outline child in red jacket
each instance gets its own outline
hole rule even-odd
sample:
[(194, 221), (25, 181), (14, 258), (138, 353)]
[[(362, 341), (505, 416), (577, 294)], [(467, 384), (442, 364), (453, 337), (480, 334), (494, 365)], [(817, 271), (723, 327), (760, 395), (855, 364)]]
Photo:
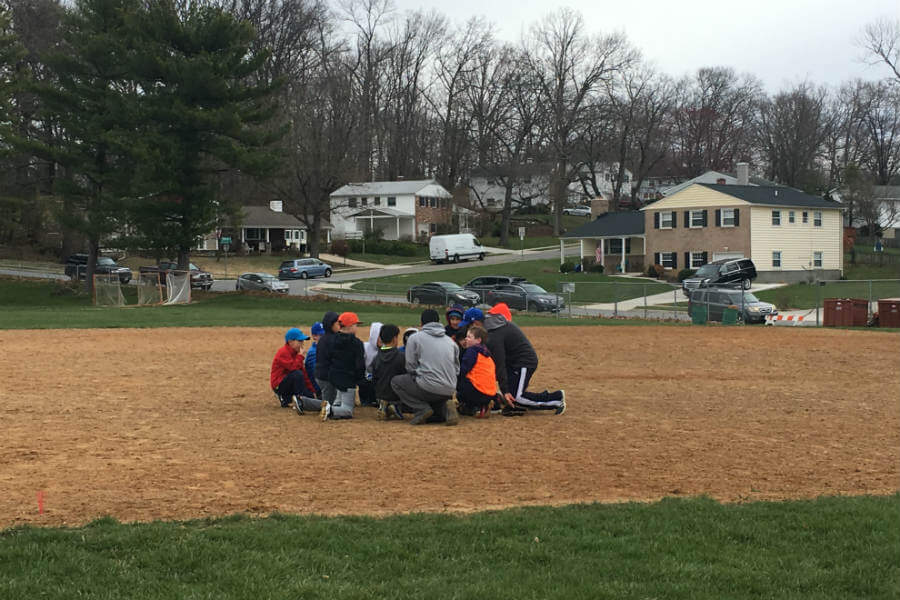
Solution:
[(272, 363), (270, 375), (270, 384), (282, 407), (290, 407), (292, 403), (299, 415), (305, 410), (319, 411), (321, 407), (321, 402), (315, 398), (315, 389), (305, 370), (303, 350), (303, 342), (310, 338), (297, 328), (291, 328), (286, 332), (285, 343), (276, 353)]

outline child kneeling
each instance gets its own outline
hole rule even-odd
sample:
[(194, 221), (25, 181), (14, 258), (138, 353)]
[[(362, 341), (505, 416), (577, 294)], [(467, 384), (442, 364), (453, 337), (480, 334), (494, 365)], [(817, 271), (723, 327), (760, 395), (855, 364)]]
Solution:
[(468, 328), (465, 341), (467, 347), (460, 360), (460, 372), (457, 388), (457, 399), (463, 412), (470, 414), (476, 414), (480, 417), (486, 417), (490, 415), (491, 406), (497, 396), (497, 385), (495, 369), (495, 364), (485, 344), (488, 334), (484, 328), (473, 325)]
[(395, 325), (387, 324), (382, 326), (379, 336), (380, 346), (372, 365), (373, 378), (378, 407), (377, 420), (404, 419), (400, 407), (401, 401), (391, 386), (391, 381), (394, 376), (405, 373), (405, 355), (398, 350), (399, 334), (399, 328)]
[(290, 328), (285, 335), (285, 344), (276, 353), (271, 366), (270, 377), (270, 385), (278, 398), (282, 407), (288, 407), (292, 404), (299, 414), (303, 414), (303, 410), (319, 411), (322, 403), (315, 398), (315, 389), (304, 367), (303, 342), (309, 338), (299, 328)]

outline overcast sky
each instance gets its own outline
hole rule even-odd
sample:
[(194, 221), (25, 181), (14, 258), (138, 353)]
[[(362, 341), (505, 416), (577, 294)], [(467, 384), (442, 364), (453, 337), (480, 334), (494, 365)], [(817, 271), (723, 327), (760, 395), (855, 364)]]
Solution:
[(581, 12), (590, 32), (624, 31), (631, 41), (665, 73), (678, 77), (704, 66), (730, 66), (741, 72), (751, 72), (761, 79), (770, 93), (806, 79), (816, 83), (836, 84), (852, 78), (877, 79), (887, 76), (887, 67), (871, 67), (860, 61), (862, 51), (853, 44), (864, 25), (880, 16), (897, 17), (900, 13), (900, 0), (746, 0), (739, 2), (724, 0), (570, 0), (557, 3), (540, 0), (394, 0), (397, 9), (436, 9), (457, 22), (463, 22), (472, 16), (484, 16), (496, 25), (499, 39), (517, 41), (523, 31), (555, 7), (568, 6)]

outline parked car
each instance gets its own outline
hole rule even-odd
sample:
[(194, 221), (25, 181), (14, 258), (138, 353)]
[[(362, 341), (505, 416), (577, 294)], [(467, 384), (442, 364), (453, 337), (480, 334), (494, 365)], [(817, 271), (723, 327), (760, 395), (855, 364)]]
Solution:
[(527, 281), (523, 278), (514, 276), (490, 275), (486, 275), (474, 279), (463, 285), (465, 289), (478, 293), (481, 301), (485, 301), (486, 293), (502, 285), (518, 284)]
[(503, 285), (486, 292), (485, 302), (491, 305), (503, 302), (512, 308), (537, 312), (542, 311), (557, 311), (564, 308), (564, 302), (562, 297), (548, 292), (538, 285), (527, 282), (523, 282), (515, 284)]
[(294, 279), (305, 279), (315, 277), (331, 277), (333, 270), (331, 266), (316, 258), (305, 258), (303, 259), (295, 259), (282, 262), (279, 268), (278, 278), (281, 280)]
[(477, 258), (484, 261), (485, 251), (478, 239), (473, 234), (449, 234), (447, 235), (435, 235), (430, 238), (429, 243), (430, 260), (436, 263), (452, 262), (457, 263), (461, 260)]
[(430, 282), (411, 287), (407, 292), (408, 301), (415, 304), (449, 305), (457, 303), (468, 307), (474, 306), (479, 303), (481, 297), (475, 292), (466, 290), (457, 284), (448, 282)]
[(563, 214), (571, 215), (576, 216), (584, 216), (588, 217), (591, 215), (591, 211), (590, 207), (584, 206), (579, 206), (575, 207), (567, 207), (563, 209)]
[[(151, 275), (156, 273), (160, 284), (164, 286), (167, 284), (167, 275), (170, 273), (175, 273), (179, 271), (177, 262), (171, 261), (160, 261), (158, 265), (147, 265), (139, 267), (140, 274)], [(190, 285), (192, 289), (202, 289), (207, 291), (213, 286), (213, 278), (211, 273), (203, 270), (194, 263), (189, 263), (190, 277)]]
[(694, 305), (708, 306), (708, 321), (722, 321), (725, 308), (731, 307), (736, 309), (739, 313), (739, 317), (746, 323), (764, 323), (767, 315), (777, 315), (778, 311), (774, 305), (759, 300), (755, 295), (746, 291), (728, 288), (702, 288), (689, 291), (689, 314), (693, 314)]
[[(124, 267), (118, 265), (115, 260), (109, 257), (98, 256), (94, 274), (99, 274), (116, 275), (122, 284), (129, 283), (133, 275), (131, 269)], [(66, 260), (64, 271), (65, 275), (73, 279), (84, 279), (87, 271), (88, 254), (79, 253), (70, 255)]]
[(723, 259), (709, 263), (700, 267), (694, 275), (682, 281), (682, 288), (686, 293), (690, 290), (705, 287), (728, 285), (739, 285), (746, 290), (750, 289), (752, 280), (758, 276), (754, 263), (749, 258), (738, 258), (736, 259)]
[(236, 281), (235, 290), (267, 291), (287, 294), (289, 289), (289, 285), (281, 281), (276, 277), (270, 274), (258, 272), (256, 273), (245, 273), (240, 275)]

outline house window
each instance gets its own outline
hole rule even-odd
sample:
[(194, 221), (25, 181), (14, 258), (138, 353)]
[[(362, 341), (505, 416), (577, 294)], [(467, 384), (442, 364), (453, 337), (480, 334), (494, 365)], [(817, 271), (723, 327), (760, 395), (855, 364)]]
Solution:
[(437, 206), (437, 199), (435, 198), (430, 198), (430, 207), (432, 208), (436, 208)]
[(674, 222), (674, 211), (668, 211), (666, 212), (661, 212), (659, 221), (660, 229), (669, 229), (673, 228)]
[(813, 253), (813, 266), (820, 269), (823, 265), (823, 254), (820, 250)]
[(427, 205), (427, 199), (423, 197), (420, 197), (418, 198), (419, 202), (419, 207), (426, 207)]
[(261, 230), (258, 228), (246, 228), (245, 238), (248, 240), (259, 240), (263, 239), (261, 234)]
[(373, 205), (375, 206), (379, 206), (381, 205), (381, 201), (380, 197), (374, 197), (373, 200)]
[(807, 211), (803, 211), (802, 214), (802, 222), (803, 224), (807, 224), (808, 222), (808, 213)]
[(773, 210), (771, 214), (772, 216), (772, 225), (775, 226), (780, 226), (781, 224), (781, 211), (779, 210)]
[(624, 174), (623, 182), (625, 183), (629, 183), (630, 181), (630, 176), (626, 174), (625, 176)]
[(772, 267), (776, 268), (780, 268), (782, 265), (782, 251), (772, 251)]
[(610, 180), (611, 182), (611, 173), (607, 173), (609, 172), (605, 173), (605, 181), (609, 182)]
[(387, 200), (387, 206), (390, 207), (395, 207), (396, 205), (396, 197), (388, 197)]
[(357, 199), (354, 197), (350, 197), (348, 200), (348, 207), (352, 208), (356, 208), (357, 206)]
[(660, 264), (665, 268), (675, 268), (675, 260), (676, 252), (660, 252)]
[(360, 202), (362, 207), (366, 207), (368, 205), (368, 201), (366, 197), (362, 197), (360, 200)]
[(695, 269), (700, 267), (706, 264), (706, 252), (690, 252), (690, 268)]
[(788, 222), (791, 224), (795, 223), (795, 212), (793, 211), (789, 211), (788, 216)]
[(493, 198), (487, 198), (486, 203), (487, 206), (494, 207), (496, 204), (496, 200)]
[(813, 225), (816, 227), (822, 227), (822, 212), (820, 211), (814, 211), (813, 216)]
[(733, 227), (735, 224), (735, 209), (731, 208), (726, 208), (721, 210), (721, 225), (724, 227)]
[[(622, 251), (622, 240), (619, 238), (616, 238), (608, 240), (607, 251), (608, 254), (616, 254), (621, 255)], [(625, 243), (625, 253), (630, 255), (631, 251), (631, 238), (626, 238)]]
[(432, 234), (436, 233), (437, 228), (435, 223), (431, 223), (429, 229)]
[(705, 226), (705, 211), (701, 210), (691, 210), (690, 213), (690, 228), (701, 228)]

